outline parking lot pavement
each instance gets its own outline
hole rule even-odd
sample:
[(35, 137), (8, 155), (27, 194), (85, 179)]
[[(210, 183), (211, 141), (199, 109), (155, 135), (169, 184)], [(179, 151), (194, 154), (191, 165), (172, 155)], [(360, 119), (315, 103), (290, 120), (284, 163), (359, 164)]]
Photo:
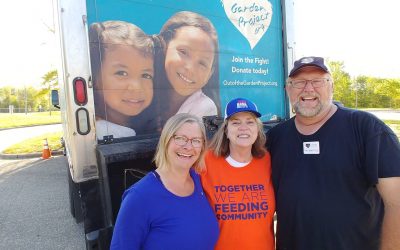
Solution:
[(67, 175), (67, 169), (62, 155), (45, 160), (37, 159), (4, 161), (0, 160), (0, 249), (14, 249), (29, 250), (33, 249), (48, 250), (61, 249), (80, 250), (85, 249), (84, 235), (82, 225), (76, 224), (69, 211), (69, 205)]
[(400, 120), (400, 112), (397, 110), (371, 110), (373, 111), (368, 111), (368, 112), (373, 114), (379, 118), (379, 119), (386, 120)]

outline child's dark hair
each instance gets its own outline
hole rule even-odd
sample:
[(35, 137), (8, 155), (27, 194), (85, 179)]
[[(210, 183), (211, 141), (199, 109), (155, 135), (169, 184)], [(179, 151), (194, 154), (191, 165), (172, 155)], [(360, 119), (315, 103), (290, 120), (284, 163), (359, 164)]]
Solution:
[(142, 30), (135, 25), (124, 21), (106, 21), (104, 22), (91, 24), (89, 31), (89, 36), (90, 58), (92, 70), (92, 79), (95, 85), (100, 72), (102, 58), (106, 57), (106, 50), (111, 49), (117, 45), (124, 45), (133, 47), (139, 51), (146, 57), (154, 57), (154, 43), (150, 36), (146, 35)]
[(150, 36), (146, 35), (142, 30), (135, 25), (124, 21), (106, 21), (104, 22), (94, 23), (90, 25), (89, 32), (89, 38), (90, 58), (92, 74), (92, 81), (95, 88), (94, 95), (94, 100), (96, 108), (96, 116), (106, 119), (106, 109), (104, 99), (102, 95), (102, 90), (99, 90), (98, 78), (100, 77), (102, 61), (106, 56), (106, 51), (114, 49), (117, 46), (130, 46), (138, 50), (145, 57), (154, 57), (154, 43)]
[[(159, 36), (161, 39), (163, 50), (166, 50), (170, 41), (174, 38), (178, 29), (182, 27), (189, 26), (196, 27), (202, 30), (209, 35), (211, 39), (214, 46), (214, 58), (212, 66), (213, 68), (213, 72), (207, 84), (202, 88), (204, 93), (212, 99), (215, 103), (219, 113), (220, 107), (219, 87), (218, 52), (219, 50), (217, 33), (215, 28), (209, 19), (199, 14), (193, 12), (187, 11), (176, 12), (170, 19), (168, 19), (161, 29)], [(159, 61), (159, 58), (154, 59)], [(156, 49), (157, 51), (157, 44)]]
[[(210, 20), (201, 15), (193, 12), (185, 11), (181, 11), (172, 16), (162, 27), (159, 35), (163, 38), (164, 42), (168, 45), (170, 41), (174, 38), (177, 30), (182, 27), (189, 26), (196, 27), (202, 30), (209, 35), (213, 43), (214, 47), (214, 53), (216, 54), (218, 51), (218, 38), (215, 27), (213, 25)], [(217, 56), (214, 56), (213, 67), (214, 69), (218, 64)]]

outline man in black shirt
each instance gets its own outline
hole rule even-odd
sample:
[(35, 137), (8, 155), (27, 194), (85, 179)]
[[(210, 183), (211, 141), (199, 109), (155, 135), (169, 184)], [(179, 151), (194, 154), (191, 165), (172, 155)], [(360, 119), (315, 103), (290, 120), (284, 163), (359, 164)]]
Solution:
[(400, 249), (400, 147), (398, 138), (384, 123), (371, 114), (338, 106), (333, 103), (333, 79), (322, 57), (306, 57), (296, 61), (287, 81), (286, 88), (295, 116), (288, 121), (271, 129), (268, 135), (267, 146), (271, 154), (273, 180), (276, 198), (277, 222), (277, 250), (379, 250)]

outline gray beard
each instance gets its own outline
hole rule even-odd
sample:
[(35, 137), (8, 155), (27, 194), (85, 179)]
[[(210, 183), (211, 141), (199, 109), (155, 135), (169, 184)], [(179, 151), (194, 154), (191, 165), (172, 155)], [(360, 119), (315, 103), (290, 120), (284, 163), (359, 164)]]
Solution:
[(304, 108), (299, 105), (299, 102), (296, 102), (293, 106), (295, 113), (302, 116), (307, 117), (313, 117), (319, 114), (321, 111), (323, 107), (322, 103), (320, 101), (319, 103), (316, 107), (311, 109), (309, 108)]
[(309, 118), (317, 116), (320, 112), (326, 108), (331, 104), (333, 99), (333, 95), (331, 95), (327, 102), (323, 103), (320, 100), (316, 107), (311, 109), (309, 108), (305, 108), (300, 106), (300, 101), (297, 102), (293, 104), (293, 108), (296, 114), (298, 114), (304, 117), (308, 117)]

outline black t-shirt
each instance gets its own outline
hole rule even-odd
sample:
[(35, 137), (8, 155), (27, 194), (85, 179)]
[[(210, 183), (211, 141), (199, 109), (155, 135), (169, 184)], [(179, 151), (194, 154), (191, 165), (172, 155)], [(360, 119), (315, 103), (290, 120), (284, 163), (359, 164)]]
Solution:
[(342, 249), (357, 250), (378, 250), (384, 209), (383, 203), (375, 186), (378, 182), (378, 178), (400, 176), (400, 145), (397, 137), (384, 123), (369, 113), (339, 107), (337, 111), (316, 133), (306, 136), (299, 133), (295, 126), (293, 118), (288, 121), (273, 128), (268, 132), (267, 146), (271, 154), (273, 183), (275, 189), (277, 217), (277, 250), (338, 250)]

